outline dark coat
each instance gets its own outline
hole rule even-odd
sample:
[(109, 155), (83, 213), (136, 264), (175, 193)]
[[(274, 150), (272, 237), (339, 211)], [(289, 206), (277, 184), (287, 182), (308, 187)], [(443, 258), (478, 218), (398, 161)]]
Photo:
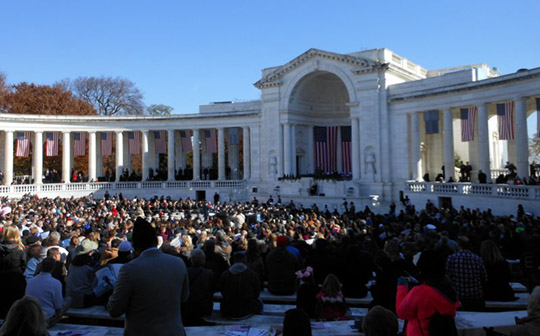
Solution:
[(1, 262), (3, 270), (8, 270), (8, 269), (17, 271), (23, 274), (26, 268), (27, 257), (25, 249), (20, 249), (15, 245), (10, 243), (6, 243), (2, 242), (0, 245), (0, 258), (2, 258)]
[(188, 300), (183, 305), (182, 313), (183, 315), (183, 320), (185, 324), (192, 324), (188, 322), (194, 321), (212, 313), (213, 307), (213, 295), (215, 291), (217, 283), (213, 272), (209, 269), (204, 268), (200, 266), (192, 266), (187, 269), (190, 287)]
[(239, 318), (248, 316), (260, 312), (262, 308), (262, 304), (259, 299), (260, 287), (257, 274), (242, 263), (235, 263), (226, 271), (222, 275), (219, 282), (219, 288), (223, 296), (220, 306), (220, 310), (224, 316), (232, 318)]
[(510, 285), (511, 275), (510, 267), (506, 261), (502, 262), (503, 263), (489, 264), (485, 263), (485, 266), (488, 277), (484, 287), (485, 291), (485, 299), (491, 301), (511, 301), (515, 300), (515, 296), (513, 290)]
[(298, 258), (283, 247), (279, 247), (269, 253), (266, 259), (267, 274), (268, 278), (268, 288), (271, 293), (275, 295), (290, 295), (296, 293), (297, 283), (295, 272), (300, 269)]

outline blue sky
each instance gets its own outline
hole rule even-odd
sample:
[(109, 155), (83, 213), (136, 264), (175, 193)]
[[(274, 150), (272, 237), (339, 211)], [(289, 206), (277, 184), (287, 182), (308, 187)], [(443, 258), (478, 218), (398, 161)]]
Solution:
[(539, 21), (540, 1), (384, 1), (225, 1), (151, 1), (97, 0), (3, 1), (0, 5), (0, 70), (7, 75), (9, 83), (28, 82), (51, 84), (61, 79), (82, 76), (120, 76), (132, 80), (143, 91), (145, 104), (166, 104), (174, 107), (174, 113), (197, 113), (199, 105), (213, 101), (258, 99), (260, 93), (252, 84), (259, 80), (262, 68), (283, 64), (312, 47), (340, 53), (385, 47), (429, 69), (471, 64), (483, 62), (498, 67), (503, 74), (540, 66)]

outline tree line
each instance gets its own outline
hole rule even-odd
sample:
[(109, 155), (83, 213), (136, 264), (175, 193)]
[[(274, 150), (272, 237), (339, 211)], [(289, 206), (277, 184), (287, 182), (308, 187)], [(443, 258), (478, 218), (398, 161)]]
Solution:
[(161, 104), (144, 105), (143, 94), (132, 81), (121, 77), (79, 77), (75, 79), (64, 79), (52, 85), (40, 85), (24, 82), (16, 84), (8, 84), (6, 75), (0, 71), (0, 113), (58, 115), (93, 115), (110, 116), (133, 115), (171, 115), (173, 108), (167, 105)]

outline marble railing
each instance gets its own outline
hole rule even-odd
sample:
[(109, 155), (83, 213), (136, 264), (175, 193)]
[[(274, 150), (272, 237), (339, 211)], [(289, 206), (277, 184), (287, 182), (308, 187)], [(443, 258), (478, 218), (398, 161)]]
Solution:
[(169, 181), (157, 182), (153, 181), (149, 182), (107, 182), (85, 183), (75, 183), (41, 184), (43, 185), (28, 184), (5, 186), (0, 186), (0, 195), (19, 194), (43, 192), (81, 191), (113, 190), (117, 191), (128, 190), (163, 189), (196, 188), (240, 189), (245, 187), (245, 181), (237, 180), (229, 180), (225, 181)]
[(414, 193), (429, 193), (445, 195), (466, 195), (495, 197), (515, 199), (521, 199), (540, 200), (540, 186), (509, 185), (501, 184), (482, 184), (460, 183), (445, 183), (408, 181), (406, 184), (406, 191)]

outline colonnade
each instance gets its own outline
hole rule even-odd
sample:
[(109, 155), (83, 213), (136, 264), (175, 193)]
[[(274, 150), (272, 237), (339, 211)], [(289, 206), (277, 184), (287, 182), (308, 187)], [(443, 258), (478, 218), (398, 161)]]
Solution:
[[(470, 142), (469, 148), (474, 154), (470, 159), (471, 163), (475, 171), (482, 170), (486, 175), (489, 183), (491, 179), (490, 154), (490, 138), (488, 128), (488, 120), (490, 116), (489, 112), (491, 107), (500, 102), (483, 102), (475, 105), (477, 108), (477, 116), (474, 137), (476, 141)], [(524, 177), (529, 176), (528, 150), (527, 111), (526, 106), (527, 100), (533, 97), (517, 97), (513, 99), (514, 105), (514, 128), (515, 140), (508, 140), (515, 143), (515, 162), (518, 176)], [(443, 162), (446, 172), (453, 172), (455, 168), (454, 153), (453, 108), (458, 107), (447, 107), (442, 110), (442, 118)], [(410, 154), (412, 174), (411, 179), (421, 181), (423, 173), (422, 169), (421, 146), (420, 119), (420, 112), (416, 112), (409, 115), (410, 121), (410, 136), (411, 150)]]
[[(67, 184), (71, 179), (71, 169), (73, 164), (71, 133), (83, 132), (88, 134), (88, 181), (97, 181), (98, 175), (98, 161), (102, 166), (101, 149), (97, 139), (101, 139), (96, 131), (72, 130), (56, 131), (62, 133), (62, 172), (61, 179)], [(120, 181), (124, 170), (130, 162), (126, 162), (125, 151), (129, 152), (126, 139), (126, 133), (140, 131), (142, 171), (142, 180), (146, 181), (149, 177), (149, 171), (152, 166), (150, 155), (151, 151), (149, 146), (150, 132), (160, 130), (138, 129), (118, 130), (102, 131), (115, 133), (116, 145), (115, 159), (116, 181)], [(6, 129), (4, 133), (4, 185), (10, 185), (14, 178), (14, 173), (15, 135), (20, 130)], [(34, 184), (42, 184), (43, 176), (43, 132), (55, 132), (55, 130), (37, 130), (33, 132), (32, 161)], [(174, 181), (177, 168), (185, 168), (185, 155), (184, 159), (184, 167), (178, 167), (176, 156), (178, 149), (183, 147), (175, 141), (175, 133), (181, 129), (168, 129), (167, 134), (167, 175), (169, 181)], [(206, 130), (211, 128), (192, 128), (193, 180), (201, 180), (201, 130)], [(237, 127), (242, 128), (243, 154), (243, 179), (248, 181), (251, 177), (251, 126)], [(225, 143), (225, 131), (232, 128), (218, 127), (217, 132), (217, 164), (218, 180), (226, 180)], [(233, 162), (239, 170), (239, 146), (229, 144), (229, 162)], [(238, 144), (240, 140), (238, 135)]]

